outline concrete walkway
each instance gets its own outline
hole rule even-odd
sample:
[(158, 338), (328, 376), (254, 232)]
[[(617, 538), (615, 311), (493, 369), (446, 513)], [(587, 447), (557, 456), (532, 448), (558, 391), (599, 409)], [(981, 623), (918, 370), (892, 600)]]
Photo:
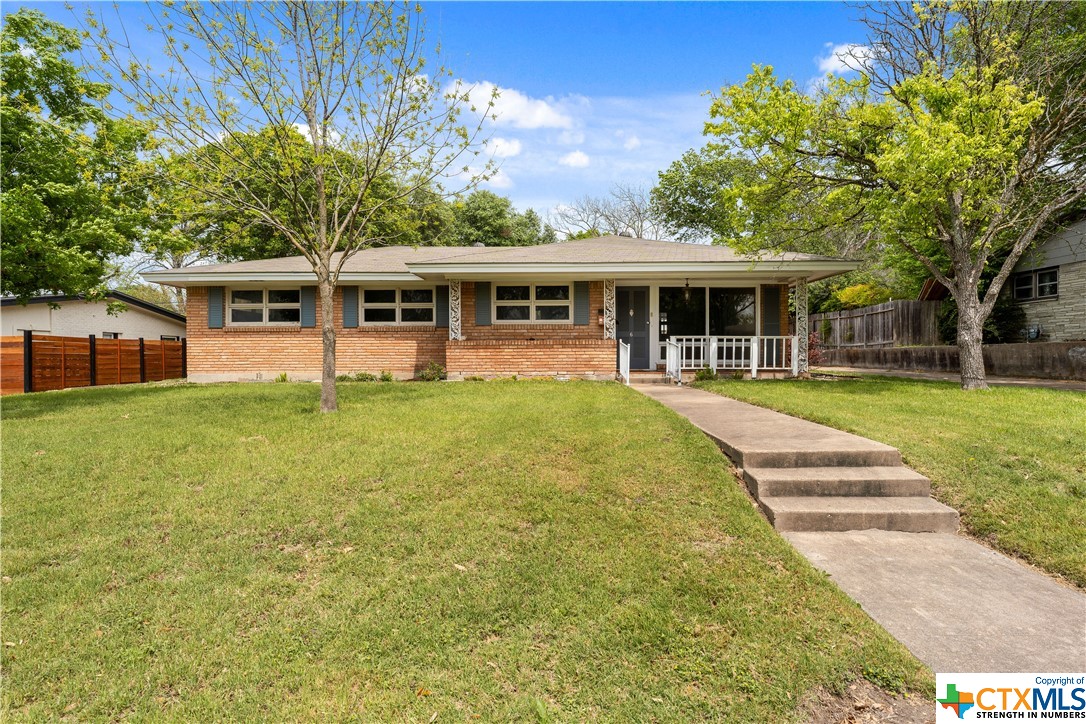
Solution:
[[(1086, 595), (966, 538), (952, 533), (920, 533), (879, 530), (853, 530), (836, 532), (785, 531), (782, 535), (866, 610), (878, 622), (936, 672), (1086, 672)], [(786, 468), (790, 460), (796, 469), (812, 464), (833, 465), (844, 449), (850, 461), (857, 455), (870, 458), (869, 465), (899, 465), (897, 449), (870, 440), (700, 390), (664, 385), (639, 385), (634, 388), (683, 415), (710, 436), (740, 467), (774, 465)], [(826, 451), (823, 461), (817, 458), (819, 447)]]
[[(909, 371), (890, 369), (861, 368), (833, 366), (820, 366), (812, 369), (812, 372), (884, 376), (926, 380), (960, 382), (960, 375), (956, 373), (928, 372), (924, 371)], [(986, 378), (990, 385), (999, 386), (1033, 387), (1086, 392), (1086, 381), (1045, 379), (1037, 378), (993, 376), (989, 374)]]

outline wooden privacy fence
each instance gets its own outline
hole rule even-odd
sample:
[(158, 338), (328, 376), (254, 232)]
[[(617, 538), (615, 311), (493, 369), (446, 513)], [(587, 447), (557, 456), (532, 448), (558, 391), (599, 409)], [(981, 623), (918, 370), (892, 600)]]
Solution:
[(127, 384), (187, 377), (187, 341), (169, 341), (137, 339), (98, 339), (93, 335), (84, 338), (40, 335), (27, 331), (21, 336), (0, 336), (0, 394), (32, 392), (101, 385)]
[(897, 347), (922, 345), (926, 346), (939, 345), (938, 314), (942, 302), (930, 301), (897, 300), (857, 309), (809, 315), (809, 330), (818, 334), (820, 346), (827, 349), (848, 348), (852, 347), (867, 348)]

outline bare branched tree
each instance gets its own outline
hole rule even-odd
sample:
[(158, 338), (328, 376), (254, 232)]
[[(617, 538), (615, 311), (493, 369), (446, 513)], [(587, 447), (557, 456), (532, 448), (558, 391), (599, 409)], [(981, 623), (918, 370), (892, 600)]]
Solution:
[(321, 411), (337, 409), (333, 299), (341, 270), (354, 252), (372, 245), (394, 243), (403, 226), (395, 222), (410, 209), (422, 188), (443, 188), (450, 178), (460, 192), (485, 176), (488, 165), (473, 174), (471, 160), (481, 147), (481, 127), (490, 108), (481, 108), (465, 126), (460, 114), (472, 107), (467, 88), (444, 89), (451, 74), (443, 68), (427, 75), (423, 25), (418, 7), (377, 2), (190, 3), (149, 6), (149, 28), (163, 43), (163, 55), (151, 61), (137, 55), (120, 21), (109, 26), (92, 10), (86, 20), (109, 80), (138, 114), (152, 123), (162, 161), (158, 172), (202, 200), (239, 211), (287, 240), (310, 262), (317, 281), (323, 345)]
[(614, 184), (606, 197), (583, 196), (567, 206), (563, 206), (553, 212), (553, 223), (569, 237), (595, 233), (603, 235), (627, 235), (639, 238), (659, 238), (666, 235), (667, 228), (652, 205), (649, 190), (643, 186)]

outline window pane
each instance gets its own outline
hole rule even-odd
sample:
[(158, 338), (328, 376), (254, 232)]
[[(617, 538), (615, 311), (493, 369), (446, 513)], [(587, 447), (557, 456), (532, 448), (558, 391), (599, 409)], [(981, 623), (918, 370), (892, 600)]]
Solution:
[(1058, 292), (1058, 275), (1057, 271), (1053, 269), (1037, 273), (1037, 297), (1047, 297), (1056, 296)]
[(426, 308), (401, 308), (401, 322), (424, 322), (429, 323), (433, 322), (433, 309), (428, 307)]
[(1032, 298), (1033, 274), (1024, 274), (1015, 277), (1014, 282), (1014, 299), (1027, 299)]
[(498, 305), (496, 308), (496, 316), (499, 321), (530, 321), (530, 306), (526, 305)]
[(395, 323), (396, 319), (396, 310), (393, 308), (366, 308), (364, 311), (364, 321), (371, 323)]
[(401, 304), (433, 304), (433, 289), (401, 289)]
[(558, 321), (570, 319), (570, 310), (569, 306), (551, 306), (538, 306), (536, 309), (536, 320), (541, 321)]
[(263, 290), (231, 290), (231, 304), (263, 304)]
[(270, 308), (268, 311), (268, 321), (274, 323), (296, 323), (300, 321), (300, 308)]
[(569, 286), (564, 285), (558, 286), (551, 285), (545, 286), (540, 285), (536, 287), (536, 299), (539, 301), (567, 301), (570, 299)]
[(268, 290), (268, 304), (300, 304), (300, 290), (294, 289), (282, 289), (280, 290)]
[(526, 285), (522, 286), (496, 286), (496, 300), (501, 301), (526, 301), (530, 299), (530, 287)]
[(659, 291), (659, 311), (660, 339), (665, 340), (672, 336), (697, 336), (706, 335), (705, 327), (706, 300), (704, 287), (662, 287)]
[(369, 304), (395, 304), (396, 300), (396, 289), (366, 289), (364, 292), (364, 303)]
[(749, 288), (729, 289), (714, 288), (709, 291), (709, 335), (753, 336), (755, 332), (755, 291)]
[(234, 323), (263, 323), (263, 309), (246, 309), (232, 308), (230, 320)]

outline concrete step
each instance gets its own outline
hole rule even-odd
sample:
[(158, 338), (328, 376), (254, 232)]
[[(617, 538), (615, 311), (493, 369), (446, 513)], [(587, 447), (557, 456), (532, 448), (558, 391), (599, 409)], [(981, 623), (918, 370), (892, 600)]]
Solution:
[(808, 467), (786, 468), (748, 468), (744, 470), (744, 478), (752, 494), (758, 497), (840, 496), (895, 497), (926, 497), (930, 495), (930, 481), (922, 475), (904, 466), (872, 466), (868, 467)]
[(841, 531), (874, 529), (909, 532), (953, 533), (958, 530), (958, 512), (928, 497), (860, 497), (838, 496), (806, 496), (802, 497), (761, 497), (759, 504), (774, 527), (781, 531)]
[(766, 430), (765, 449), (752, 444), (742, 449), (703, 427), (703, 431), (716, 441), (723, 451), (743, 468), (806, 468), (829, 467), (894, 467), (902, 465), (900, 453), (896, 448), (856, 437), (857, 444), (835, 445), (830, 440), (822, 447), (802, 441), (793, 446), (788, 439), (776, 438), (774, 430)]

